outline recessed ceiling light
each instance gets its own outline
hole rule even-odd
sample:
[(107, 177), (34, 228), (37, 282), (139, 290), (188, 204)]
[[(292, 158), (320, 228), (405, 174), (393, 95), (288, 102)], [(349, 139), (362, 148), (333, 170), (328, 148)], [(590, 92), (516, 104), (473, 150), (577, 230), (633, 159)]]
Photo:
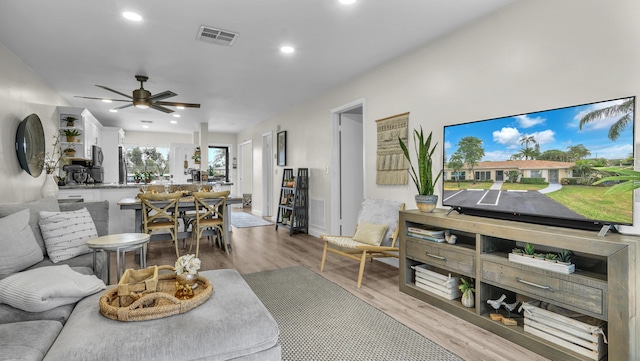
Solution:
[(176, 108), (180, 110), (185, 109), (185, 107), (183, 106), (176, 106)]
[(128, 12), (128, 11), (122, 13), (122, 16), (131, 21), (135, 21), (137, 22), (142, 21), (142, 16), (134, 12)]
[(142, 124), (142, 128), (147, 129), (149, 128), (149, 125), (145, 125), (147, 124), (143, 125)]
[(287, 54), (289, 54), (295, 52), (295, 48), (294, 48), (291, 46), (282, 46), (280, 49), (281, 52)]
[(116, 109), (110, 109), (109, 111), (113, 113), (117, 113), (119, 111)]
[(173, 124), (177, 124), (177, 121), (175, 120), (171, 120), (170, 123)]
[(182, 117), (181, 116), (180, 114), (173, 114), (173, 117), (178, 118)]
[(112, 103), (112, 100), (108, 99), (102, 99), (102, 102), (108, 103)]
[(339, 0), (340, 3), (344, 5), (350, 5), (355, 3), (357, 1), (355, 0)]

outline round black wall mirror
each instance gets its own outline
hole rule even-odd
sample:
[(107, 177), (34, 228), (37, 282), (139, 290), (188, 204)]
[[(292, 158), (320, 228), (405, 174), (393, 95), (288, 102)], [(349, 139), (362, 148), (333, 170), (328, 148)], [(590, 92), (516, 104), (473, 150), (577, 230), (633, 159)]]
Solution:
[(31, 114), (20, 122), (16, 135), (16, 150), (19, 162), (22, 168), (29, 174), (34, 177), (38, 177), (42, 172), (44, 166), (45, 154), (45, 140), (43, 127), (39, 117), (35, 114)]

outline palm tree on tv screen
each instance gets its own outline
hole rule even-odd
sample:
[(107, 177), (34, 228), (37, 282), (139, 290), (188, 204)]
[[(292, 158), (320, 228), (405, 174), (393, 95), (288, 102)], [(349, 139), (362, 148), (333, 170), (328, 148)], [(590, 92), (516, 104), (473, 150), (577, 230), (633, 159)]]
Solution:
[(461, 154), (460, 154), (456, 152), (452, 155), (448, 164), (448, 167), (453, 169), (454, 174), (458, 185), (458, 189), (460, 186), (460, 170), (463, 168), (464, 164)]
[(591, 122), (595, 120), (604, 119), (621, 115), (621, 117), (610, 127), (608, 134), (608, 138), (613, 141), (617, 140), (620, 134), (631, 121), (634, 110), (634, 98), (628, 98), (620, 104), (614, 105), (601, 109), (593, 111), (583, 116), (580, 121), (579, 128), (582, 129), (583, 125)]

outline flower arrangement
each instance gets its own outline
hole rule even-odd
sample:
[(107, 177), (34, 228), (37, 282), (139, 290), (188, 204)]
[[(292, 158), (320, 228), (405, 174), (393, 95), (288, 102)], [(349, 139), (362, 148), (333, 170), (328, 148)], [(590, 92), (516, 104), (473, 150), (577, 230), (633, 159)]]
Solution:
[(52, 153), (47, 152), (45, 155), (44, 167), (47, 174), (53, 174), (59, 166), (61, 161), (64, 157), (60, 150), (60, 136), (53, 134), (54, 142), (52, 148)]
[(177, 260), (174, 268), (177, 275), (188, 274), (195, 275), (200, 268), (201, 267), (201, 263), (200, 259), (195, 257), (195, 255), (191, 254), (180, 256)]

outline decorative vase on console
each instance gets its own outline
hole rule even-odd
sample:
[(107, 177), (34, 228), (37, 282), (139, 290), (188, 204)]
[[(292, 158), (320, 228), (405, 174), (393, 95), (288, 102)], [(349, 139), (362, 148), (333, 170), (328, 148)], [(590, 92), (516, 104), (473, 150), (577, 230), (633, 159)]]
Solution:
[(180, 257), (177, 260), (174, 267), (176, 275), (176, 298), (181, 299), (191, 299), (194, 295), (193, 290), (198, 287), (197, 279), (199, 274), (196, 272), (200, 269), (201, 261), (192, 254), (188, 254)]
[(41, 188), (41, 196), (44, 197), (57, 197), (59, 189), (53, 173), (47, 173), (46, 176), (45, 181)]

